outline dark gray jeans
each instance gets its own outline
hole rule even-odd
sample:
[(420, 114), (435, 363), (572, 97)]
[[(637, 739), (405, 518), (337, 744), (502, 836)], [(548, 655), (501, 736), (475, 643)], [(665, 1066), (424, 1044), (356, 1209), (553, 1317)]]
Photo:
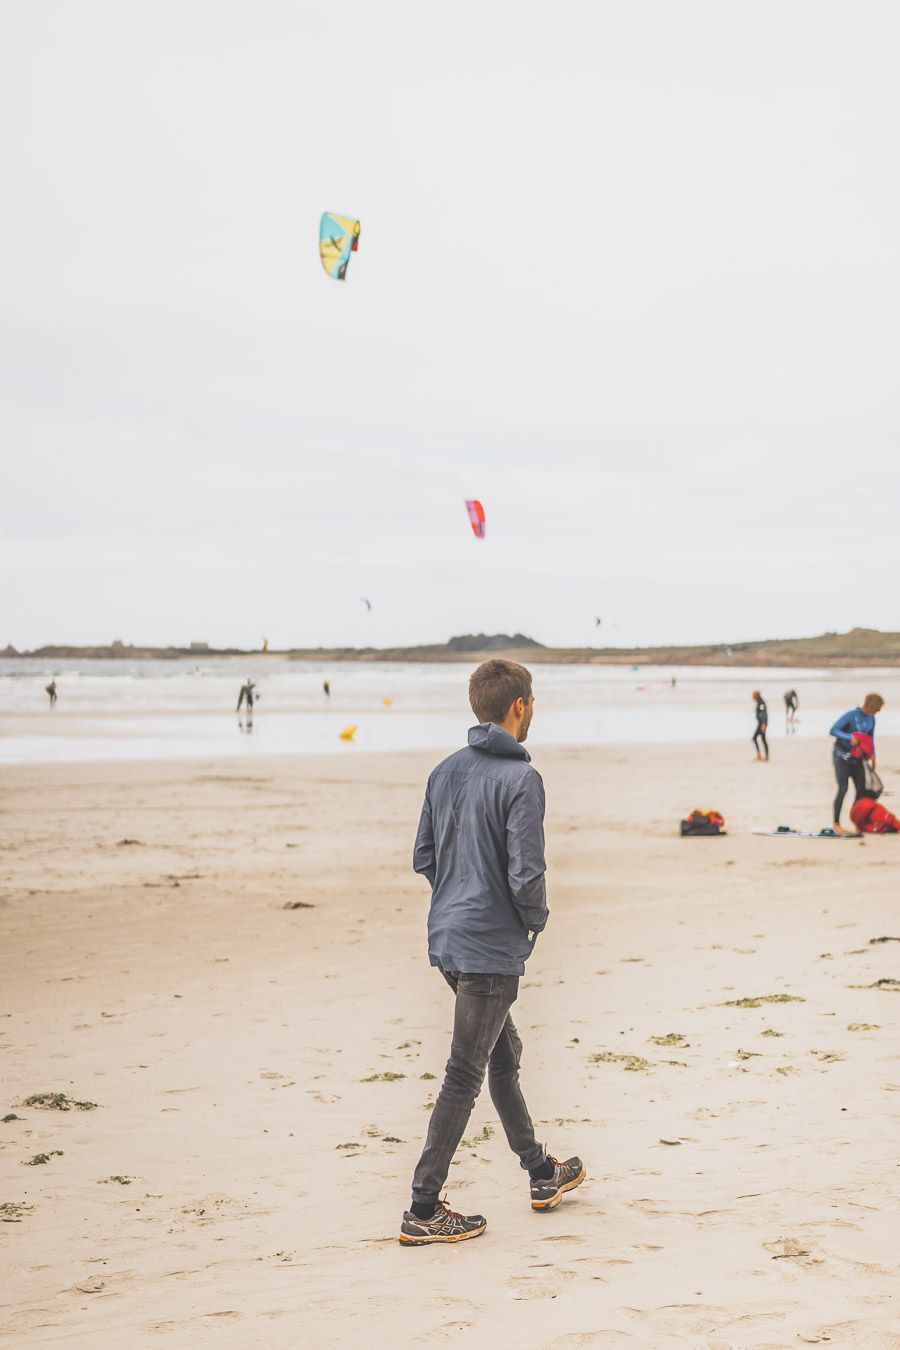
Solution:
[(444, 1080), (430, 1119), (425, 1145), (413, 1177), (412, 1200), (422, 1204), (436, 1203), (445, 1184), (452, 1159), (461, 1140), (487, 1071), (490, 1094), (510, 1145), (525, 1170), (539, 1168), (546, 1158), (543, 1146), (535, 1140), (534, 1127), (518, 1083), (522, 1044), (508, 1011), (517, 998), (519, 977), (515, 975), (470, 974), (441, 970), (456, 996), (453, 1038)]

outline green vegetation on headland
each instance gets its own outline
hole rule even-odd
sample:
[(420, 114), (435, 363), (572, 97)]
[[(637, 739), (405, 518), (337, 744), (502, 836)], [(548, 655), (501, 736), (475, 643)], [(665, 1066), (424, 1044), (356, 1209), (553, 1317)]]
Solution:
[(857, 628), (847, 633), (826, 633), (813, 638), (782, 639), (689, 646), (550, 648), (522, 634), (472, 634), (453, 637), (446, 643), (396, 648), (301, 648), (262, 652), (238, 648), (215, 649), (199, 643), (186, 647), (140, 647), (117, 642), (105, 647), (46, 646), (25, 653), (8, 646), (0, 655), (5, 658), (163, 660), (261, 657), (324, 662), (459, 662), (468, 664), (496, 653), (533, 664), (578, 664), (684, 666), (788, 667), (900, 666), (900, 634)]

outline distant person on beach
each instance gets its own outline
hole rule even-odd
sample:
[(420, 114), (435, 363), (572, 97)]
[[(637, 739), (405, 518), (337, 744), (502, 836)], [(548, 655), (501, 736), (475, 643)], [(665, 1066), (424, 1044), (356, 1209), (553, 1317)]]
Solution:
[(327, 697), (330, 697), (330, 683), (328, 679), (324, 679), (322, 687), (324, 692)]
[(55, 707), (58, 698), (55, 678), (44, 688), (49, 698), (49, 704), (51, 708)]
[(242, 707), (246, 702), (248, 720), (252, 721), (254, 703), (256, 696), (256, 685), (249, 676), (241, 687), (236, 710), (239, 714)]
[(413, 869), (427, 878), (432, 891), (428, 922), (429, 958), (455, 994), (454, 1030), (444, 1080), (429, 1120), (425, 1145), (413, 1177), (412, 1202), (401, 1223), (400, 1242), (407, 1245), (454, 1242), (480, 1236), (487, 1226), (484, 1216), (457, 1214), (439, 1197), (487, 1072), (490, 1095), (511, 1148), (529, 1175), (532, 1210), (549, 1210), (585, 1179), (585, 1168), (577, 1156), (560, 1163), (539, 1143), (518, 1081), (522, 1044), (510, 1016), (526, 961), (547, 921), (543, 822), (545, 801), (542, 781), (523, 746), (535, 709), (530, 672), (507, 659), (491, 659), (479, 666), (469, 680), (469, 700), (479, 724), (468, 731), (468, 745), (438, 765), (429, 777), (414, 848)]
[[(752, 739), (756, 750), (755, 761), (769, 760), (769, 750), (766, 735), (768, 720), (767, 706), (759, 691), (752, 692), (752, 697), (755, 702), (756, 727)], [(759, 753), (761, 744), (764, 754)]]
[(833, 828), (837, 834), (851, 834), (840, 824), (840, 816), (850, 780), (854, 785), (856, 799), (865, 795), (865, 766), (867, 759), (874, 771), (876, 760), (874, 736), (876, 715), (884, 705), (884, 699), (877, 693), (869, 693), (862, 705), (848, 711), (836, 720), (828, 733), (834, 738), (833, 761), (837, 785), (833, 814)]
[(784, 693), (785, 714), (786, 722), (786, 732), (791, 733), (795, 732), (796, 714), (799, 708), (799, 699), (795, 690), (792, 689)]

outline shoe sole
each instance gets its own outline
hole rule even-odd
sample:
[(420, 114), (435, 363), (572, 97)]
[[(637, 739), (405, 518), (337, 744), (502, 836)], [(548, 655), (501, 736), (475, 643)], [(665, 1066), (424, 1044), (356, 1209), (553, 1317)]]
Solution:
[(435, 1243), (454, 1243), (477, 1237), (484, 1233), (486, 1229), (486, 1224), (467, 1232), (451, 1236), (439, 1235), (420, 1237), (415, 1237), (400, 1233), (399, 1242), (403, 1245), (415, 1246), (428, 1245)]
[(559, 1188), (553, 1196), (547, 1201), (531, 1201), (532, 1209), (539, 1212), (543, 1212), (554, 1208), (560, 1203), (564, 1193), (573, 1190), (583, 1182), (586, 1176), (586, 1170), (584, 1166), (578, 1176)]

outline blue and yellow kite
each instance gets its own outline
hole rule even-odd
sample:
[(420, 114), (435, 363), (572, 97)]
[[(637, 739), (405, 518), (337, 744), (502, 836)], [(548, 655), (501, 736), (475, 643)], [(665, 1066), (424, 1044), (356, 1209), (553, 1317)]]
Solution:
[(327, 212), (321, 216), (319, 249), (322, 264), (328, 275), (337, 280), (344, 280), (351, 252), (357, 251), (360, 232), (360, 221), (345, 216)]

